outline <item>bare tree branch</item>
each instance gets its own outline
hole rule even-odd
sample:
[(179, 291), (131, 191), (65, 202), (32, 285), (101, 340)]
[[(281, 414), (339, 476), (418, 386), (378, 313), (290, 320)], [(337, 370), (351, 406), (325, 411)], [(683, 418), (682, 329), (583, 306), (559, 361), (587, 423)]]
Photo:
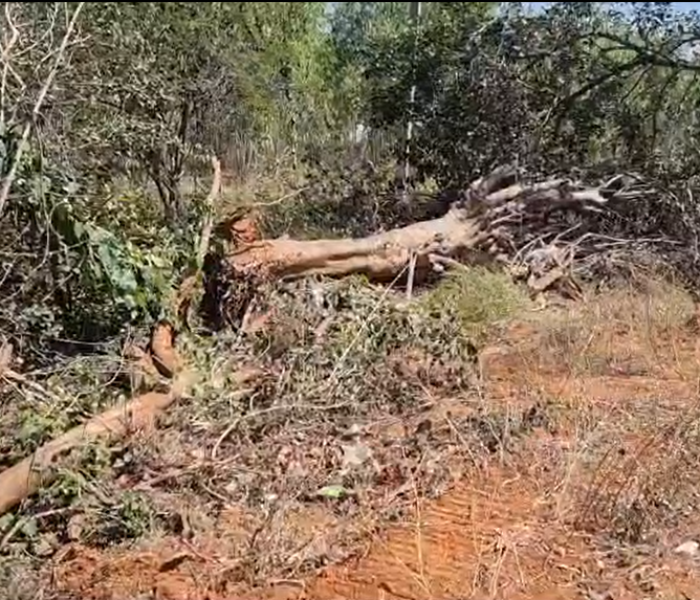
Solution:
[(86, 2), (80, 2), (73, 13), (56, 55), (53, 67), (45, 81), (40, 91), (32, 111), (31, 117), (26, 123), (10, 169), (0, 189), (0, 216), (1, 216), (17, 172), (17, 169), (27, 145), (32, 129), (34, 123), (39, 115), (46, 96), (56, 76), (81, 11)]

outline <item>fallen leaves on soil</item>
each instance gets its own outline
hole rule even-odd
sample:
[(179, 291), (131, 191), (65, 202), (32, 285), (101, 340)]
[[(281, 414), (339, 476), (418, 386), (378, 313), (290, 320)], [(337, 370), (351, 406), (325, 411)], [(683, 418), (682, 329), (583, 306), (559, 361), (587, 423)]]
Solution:
[[(664, 290), (646, 294), (608, 295), (507, 321), (507, 312), (489, 316), (489, 335), (464, 334), (464, 320), (455, 318), (446, 299), (442, 318), (429, 310), (430, 298), (419, 298), (410, 307), (393, 295), (348, 281), (331, 283), (308, 282), (275, 288), (255, 310), (268, 317), (264, 326), (242, 337), (213, 336), (207, 345), (182, 335), (183, 352), (210, 376), (200, 384), (188, 406), (169, 414), (165, 434), (150, 440), (146, 433), (113, 450), (99, 478), (88, 479), (107, 499), (90, 493), (67, 505), (68, 513), (37, 518), (39, 536), (56, 531), (60, 539), (78, 514), (89, 516), (69, 545), (59, 544), (52, 553), (56, 590), (82, 598), (257, 598), (356, 599), (427, 598), (656, 598), (691, 597), (700, 583), (689, 556), (673, 550), (691, 540), (698, 525), (695, 438), (697, 428), (695, 335), (686, 324), (693, 304)], [(252, 388), (244, 389), (229, 378), (245, 356), (265, 374)], [(13, 550), (32, 550), (37, 544), (31, 533), (17, 537)], [(110, 542), (105, 524), (123, 524)]]

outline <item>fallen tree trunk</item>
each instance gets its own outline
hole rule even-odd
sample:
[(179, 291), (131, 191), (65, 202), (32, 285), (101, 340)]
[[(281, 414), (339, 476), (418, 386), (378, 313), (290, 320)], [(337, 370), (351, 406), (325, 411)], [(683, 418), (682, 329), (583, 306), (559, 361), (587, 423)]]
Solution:
[[(296, 278), (316, 274), (338, 276), (360, 273), (374, 280), (393, 279), (410, 265), (420, 271), (432, 266), (443, 257), (467, 262), (483, 255), (505, 262), (531, 240), (547, 233), (547, 225), (553, 213), (559, 211), (601, 211), (601, 207), (624, 191), (618, 177), (599, 188), (582, 188), (570, 180), (558, 179), (527, 185), (517, 183), (514, 170), (505, 168), (496, 171), (488, 177), (474, 182), (461, 200), (452, 205), (445, 215), (437, 219), (420, 222), (398, 229), (360, 239), (298, 241), (287, 239), (279, 239), (256, 242), (236, 249), (225, 258), (225, 268), (233, 279), (248, 276), (276, 278)], [(526, 262), (529, 256), (519, 257)]]
[(391, 279), (406, 266), (411, 256), (415, 254), (418, 258), (418, 266), (426, 264), (431, 254), (456, 255), (458, 251), (472, 249), (478, 244), (480, 231), (477, 223), (464, 219), (460, 210), (455, 210), (436, 220), (417, 223), (403, 228), (365, 238), (355, 239), (302, 241), (281, 239), (257, 242), (241, 249), (228, 257), (229, 264), (237, 271), (263, 273), (272, 277), (289, 278), (319, 274), (337, 276), (361, 272), (374, 280)]

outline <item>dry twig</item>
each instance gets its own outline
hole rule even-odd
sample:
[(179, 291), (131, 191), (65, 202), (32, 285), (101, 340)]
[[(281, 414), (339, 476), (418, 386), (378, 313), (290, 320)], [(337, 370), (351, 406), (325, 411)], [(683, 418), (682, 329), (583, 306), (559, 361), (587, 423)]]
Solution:
[(25, 152), (34, 123), (39, 115), (46, 96), (53, 83), (63, 59), (69, 42), (73, 34), (74, 29), (85, 2), (80, 2), (74, 11), (60, 45), (56, 53), (54, 64), (40, 91), (32, 111), (30, 120), (26, 123), (16, 151), (8, 173), (0, 189), (0, 217), (2, 214), (8, 197), (24, 152)]

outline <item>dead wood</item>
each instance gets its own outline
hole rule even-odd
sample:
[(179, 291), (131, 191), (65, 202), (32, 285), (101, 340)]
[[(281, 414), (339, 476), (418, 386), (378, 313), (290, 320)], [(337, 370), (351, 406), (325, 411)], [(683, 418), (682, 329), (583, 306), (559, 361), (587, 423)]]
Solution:
[(213, 179), (210, 191), (205, 201), (205, 205), (207, 213), (204, 220), (198, 249), (196, 258), (197, 274), (201, 271), (204, 260), (209, 247), (213, 228), (215, 207), (216, 201), (220, 193), (222, 176), (220, 162), (214, 155), (211, 159), (213, 171)]
[[(55, 480), (58, 466), (72, 451), (97, 440), (109, 442), (126, 436), (133, 432), (154, 427), (156, 417), (177, 400), (188, 395), (189, 391), (196, 381), (196, 374), (183, 367), (181, 359), (174, 346), (174, 330), (168, 322), (161, 322), (153, 329), (150, 345), (153, 361), (163, 373), (168, 373), (174, 378), (169, 390), (163, 393), (155, 392), (145, 393), (94, 417), (41, 447), (30, 456), (0, 473), (0, 516), (43, 487)], [(233, 375), (233, 380), (242, 388), (263, 376), (260, 370), (250, 367), (245, 367)], [(33, 383), (7, 368), (0, 374), (4, 377), (28, 383)]]
[(156, 415), (181, 396), (186, 386), (180, 383), (168, 393), (147, 393), (131, 400), (123, 406), (114, 408), (69, 431), (58, 438), (44, 445), (32, 455), (0, 473), (0, 516), (57, 478), (56, 468), (61, 458), (66, 456), (72, 450), (99, 439), (115, 439), (123, 437), (129, 433), (151, 425)]
[(6, 371), (10, 369), (11, 361), (12, 363), (13, 349), (12, 345), (8, 342), (2, 341), (0, 344), (0, 379)]
[(417, 255), (417, 267), (425, 265), (429, 254), (455, 254), (461, 249), (472, 249), (478, 244), (480, 232), (477, 223), (464, 218), (463, 209), (454, 209), (439, 219), (417, 223), (403, 228), (360, 239), (299, 241), (287, 239), (280, 239), (257, 242), (232, 253), (228, 258), (230, 266), (240, 273), (253, 272), (263, 273), (268, 276), (281, 278), (300, 277), (316, 274), (340, 276), (355, 273), (364, 273), (370, 278), (379, 280), (392, 278), (405, 267), (412, 255)]
[(134, 343), (129, 342), (125, 345), (122, 351), (122, 354), (126, 362), (127, 383), (132, 391), (141, 391), (145, 389), (151, 389), (160, 380), (160, 373), (155, 365), (152, 355), (148, 351), (143, 349)]
[(161, 321), (154, 326), (151, 336), (150, 349), (154, 365), (160, 374), (167, 378), (171, 378), (181, 369), (181, 363), (179, 355), (174, 347), (174, 343), (175, 331), (173, 325), (166, 321)]
[[(186, 393), (194, 382), (193, 372), (181, 370), (181, 363), (172, 342), (172, 328), (166, 324), (159, 324), (153, 331), (151, 347), (154, 357), (175, 378), (168, 393), (151, 392), (133, 398), (122, 406), (113, 408), (70, 430), (58, 438), (44, 445), (31, 455), (0, 474), (0, 515), (6, 512), (56, 478), (56, 465), (72, 450), (99, 439), (111, 440), (123, 437), (131, 432), (152, 426), (157, 415)], [(5, 368), (2, 376), (27, 382), (26, 378)]]
[[(391, 280), (406, 269), (409, 264), (416, 277), (449, 259), (465, 262), (487, 259), (507, 263), (529, 263), (532, 253), (542, 249), (534, 241), (545, 239), (552, 230), (551, 222), (556, 212), (600, 213), (609, 201), (627, 191), (607, 184), (597, 188), (583, 187), (568, 179), (555, 179), (527, 184), (517, 181), (516, 170), (505, 167), (471, 184), (461, 200), (453, 204), (444, 216), (364, 238), (356, 239), (299, 241), (288, 239), (259, 241), (233, 250), (225, 259), (224, 269), (233, 280), (243, 280), (251, 276), (286, 279), (316, 275), (341, 276), (359, 272), (374, 280)], [(559, 277), (542, 279), (543, 272), (537, 274), (538, 287), (549, 285), (567, 273), (568, 264), (554, 263), (561, 273)], [(558, 223), (554, 234), (564, 231), (565, 227)]]
[(215, 156), (211, 156), (211, 161), (213, 172), (212, 184), (208, 195), (204, 203), (206, 212), (203, 223), (195, 258), (195, 267), (184, 278), (180, 286), (179, 292), (175, 301), (174, 311), (181, 323), (187, 326), (190, 307), (201, 280), (201, 274), (214, 230), (214, 218), (216, 210), (216, 202), (220, 194), (222, 183), (222, 176), (220, 160)]

